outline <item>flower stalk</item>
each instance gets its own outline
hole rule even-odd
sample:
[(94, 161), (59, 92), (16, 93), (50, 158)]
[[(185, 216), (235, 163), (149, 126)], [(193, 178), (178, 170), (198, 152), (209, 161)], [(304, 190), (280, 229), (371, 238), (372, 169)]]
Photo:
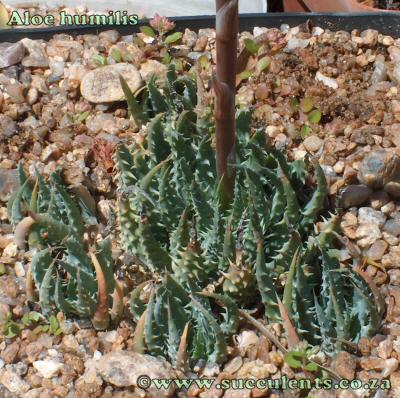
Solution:
[(214, 112), (216, 127), (216, 149), (217, 171), (218, 176), (223, 179), (223, 187), (228, 200), (232, 199), (233, 195), (235, 179), (235, 132), (236, 128), (235, 121), (235, 95), (236, 89), (235, 85), (236, 77), (237, 53), (237, 41), (239, 21), (238, 14), (238, 0), (216, 0), (216, 49), (217, 53), (216, 72), (213, 78), (213, 84), (215, 95), (215, 105)]

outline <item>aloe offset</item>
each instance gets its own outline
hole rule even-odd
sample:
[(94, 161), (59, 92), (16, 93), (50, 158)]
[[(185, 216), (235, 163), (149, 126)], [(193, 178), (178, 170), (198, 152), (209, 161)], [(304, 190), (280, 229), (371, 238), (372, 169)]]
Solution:
[[(33, 257), (27, 275), (27, 298), (34, 301), (37, 297), (35, 286), (37, 290), (39, 302), (43, 313), (47, 316), (59, 310), (68, 315), (91, 319), (95, 328), (104, 329), (109, 326), (110, 317), (108, 308), (111, 304), (110, 294), (114, 292), (117, 284), (114, 277), (111, 243), (108, 239), (97, 242), (85, 241), (84, 236), (86, 225), (91, 223), (95, 217), (82, 199), (76, 201), (69, 193), (57, 172), (51, 175), (47, 184), (38, 172), (34, 180), (27, 178), (20, 163), (19, 172), (21, 188), (9, 203), (9, 216), (15, 227), (16, 240), (21, 249), (26, 249), (26, 243), (33, 252)], [(113, 317), (121, 316), (120, 312)], [(114, 301), (114, 307), (118, 304)]]

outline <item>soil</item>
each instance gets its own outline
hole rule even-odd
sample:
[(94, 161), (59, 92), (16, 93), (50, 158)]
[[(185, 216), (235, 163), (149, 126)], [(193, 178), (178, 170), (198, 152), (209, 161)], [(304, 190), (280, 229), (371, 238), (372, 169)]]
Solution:
[(371, 7), (375, 7), (375, 8), (387, 10), (398, 11), (400, 10), (400, 2), (391, 0), (366, 0), (364, 1), (360, 1), (361, 3)]

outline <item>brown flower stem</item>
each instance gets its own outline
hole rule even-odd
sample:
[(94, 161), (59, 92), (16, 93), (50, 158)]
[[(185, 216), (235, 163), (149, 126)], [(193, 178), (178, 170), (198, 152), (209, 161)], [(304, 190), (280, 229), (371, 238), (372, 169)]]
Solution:
[(216, 149), (217, 171), (218, 177), (223, 179), (224, 190), (228, 201), (233, 197), (235, 178), (235, 131), (236, 127), (235, 122), (235, 87), (237, 63), (237, 41), (239, 21), (238, 20), (238, 0), (216, 0), (216, 49), (217, 53), (216, 72), (213, 78), (213, 84), (215, 95), (215, 106), (214, 113), (216, 125)]

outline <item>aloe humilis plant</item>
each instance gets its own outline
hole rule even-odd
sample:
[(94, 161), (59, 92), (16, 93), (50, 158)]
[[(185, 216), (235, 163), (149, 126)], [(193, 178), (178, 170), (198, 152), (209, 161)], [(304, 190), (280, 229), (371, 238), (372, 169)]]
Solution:
[[(107, 328), (109, 324), (109, 307), (111, 303), (110, 294), (116, 289), (111, 252), (111, 241), (105, 240), (91, 244), (84, 238), (85, 225), (93, 222), (94, 216), (82, 198), (73, 199), (62, 182), (61, 178), (57, 172), (52, 174), (47, 184), (37, 172), (35, 182), (27, 178), (20, 163), (19, 167), (20, 189), (9, 203), (9, 216), (15, 227), (16, 240), (20, 248), (26, 248), (26, 239), (33, 256), (27, 278), (27, 297), (34, 300), (36, 286), (42, 311), (46, 316), (56, 311), (61, 311), (66, 314), (86, 318), (91, 318), (94, 326), (99, 329)], [(121, 294), (114, 294), (114, 309), (113, 316), (120, 315), (114, 312), (120, 308)]]
[[(119, 220), (121, 239), (124, 248), (150, 269), (154, 276), (153, 280), (138, 286), (131, 295), (130, 306), (138, 324), (136, 341), (140, 349), (175, 361), (184, 341), (191, 360), (205, 359), (220, 362), (226, 357), (226, 339), (235, 332), (238, 324), (237, 309), (262, 301), (268, 321), (281, 321), (277, 298), (282, 300), (300, 335), (311, 344), (322, 345), (328, 352), (340, 347), (344, 341), (355, 341), (362, 335), (370, 335), (379, 325), (382, 314), (376, 308), (369, 286), (358, 274), (349, 270), (340, 270), (337, 250), (332, 249), (339, 220), (339, 216), (332, 216), (319, 234), (314, 226), (327, 197), (327, 185), (323, 171), (317, 162), (287, 161), (284, 154), (268, 146), (263, 130), (251, 133), (251, 112), (239, 111), (236, 117), (235, 183), (232, 203), (226, 204), (222, 179), (217, 175), (212, 121), (198, 119), (195, 112), (196, 96), (189, 97), (189, 80), (182, 84), (171, 66), (164, 87), (158, 88), (152, 79), (146, 90), (150, 94), (144, 109), (124, 85), (130, 108), (137, 119), (150, 121), (143, 126), (147, 139), (135, 148), (120, 147), (117, 156), (119, 175)], [(315, 190), (305, 184), (312, 170), (315, 178)]]

